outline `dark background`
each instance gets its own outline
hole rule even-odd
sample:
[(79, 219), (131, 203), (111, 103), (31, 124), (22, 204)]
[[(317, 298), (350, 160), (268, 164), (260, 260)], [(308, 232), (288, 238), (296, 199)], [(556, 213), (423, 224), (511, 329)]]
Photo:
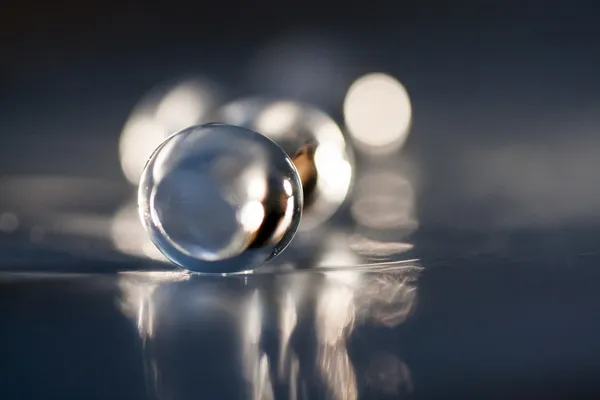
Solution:
[[(248, 80), (245, 70), (262, 48), (278, 38), (307, 35), (318, 42), (341, 44), (340, 64), (353, 78), (370, 71), (385, 71), (395, 76), (408, 88), (414, 112), (413, 128), (402, 154), (415, 163), (419, 178), (418, 214), (422, 229), (413, 237), (426, 270), (419, 283), (420, 303), (416, 317), (391, 334), (365, 333), (365, 337), (399, 344), (414, 376), (416, 398), (478, 397), (483, 398), (562, 398), (597, 392), (600, 352), (600, 300), (597, 293), (600, 202), (600, 14), (594, 1), (419, 1), (199, 2), (190, 7), (172, 2), (152, 6), (134, 2), (22, 2), (2, 5), (0, 21), (0, 174), (60, 174), (122, 180), (116, 149), (120, 132), (134, 104), (156, 84), (180, 75), (203, 73), (229, 87), (231, 97), (268, 90)], [(73, 305), (73, 286), (19, 284), (0, 290), (0, 333), (1, 398), (143, 398), (143, 374), (139, 367), (137, 334), (114, 309), (115, 287), (92, 284), (85, 301)], [(237, 395), (225, 376), (213, 377), (207, 367), (196, 391), (217, 398)], [(208, 348), (222, 332), (204, 331), (204, 335), (189, 339), (217, 361), (227, 346)], [(334, 89), (313, 93), (317, 103), (338, 117), (342, 96)]]
[[(1, 49), (0, 170), (9, 173), (47, 173), (122, 179), (117, 160), (117, 139), (131, 109), (143, 95), (157, 84), (191, 74), (203, 74), (227, 86), (231, 99), (244, 94), (265, 93), (290, 94), (249, 79), (248, 68), (265, 47), (288, 40), (304, 40), (317, 46), (316, 54), (335, 60), (334, 67), (350, 80), (366, 72), (383, 71), (396, 76), (406, 87), (413, 103), (413, 127), (404, 152), (420, 170), (420, 222), (447, 225), (482, 222), (484, 226), (515, 220), (538, 225), (588, 222), (600, 216), (600, 182), (595, 172), (600, 166), (597, 133), (600, 54), (597, 49), (600, 32), (595, 2), (510, 1), (506, 2), (465, 1), (264, 2), (199, 2), (187, 6), (173, 1), (152, 6), (131, 2), (60, 3), (20, 2), (4, 6), (0, 17)], [(310, 87), (302, 100), (314, 102), (339, 118), (345, 87)], [(282, 70), (280, 78), (285, 81), (287, 72)], [(542, 202), (542, 210), (534, 210)]]

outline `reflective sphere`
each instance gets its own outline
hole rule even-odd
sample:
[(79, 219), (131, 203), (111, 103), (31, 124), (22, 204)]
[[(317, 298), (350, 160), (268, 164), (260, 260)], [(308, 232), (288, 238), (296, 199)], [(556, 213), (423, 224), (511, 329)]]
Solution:
[(139, 210), (143, 225), (154, 243), (168, 259), (183, 267), (197, 272), (222, 273), (249, 271), (274, 257), (286, 247), (296, 232), (301, 217), (303, 201), (302, 187), (298, 173), (292, 161), (279, 146), (261, 134), (244, 128), (222, 124), (207, 124), (187, 128), (169, 137), (154, 151), (143, 172), (138, 193)]
[(247, 98), (231, 102), (218, 110), (214, 119), (223, 122), (245, 127), (259, 132), (273, 140), (284, 149), (293, 161), (299, 173), (303, 185), (304, 201), (304, 211), (300, 227), (300, 231), (310, 231), (331, 217), (338, 209), (348, 194), (353, 177), (352, 154), (339, 127), (331, 117), (316, 108), (293, 101), (279, 101), (260, 98)]

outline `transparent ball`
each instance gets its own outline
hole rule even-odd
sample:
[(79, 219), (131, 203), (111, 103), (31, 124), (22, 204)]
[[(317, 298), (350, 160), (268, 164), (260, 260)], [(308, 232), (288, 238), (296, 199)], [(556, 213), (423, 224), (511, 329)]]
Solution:
[(234, 101), (217, 110), (214, 120), (248, 128), (260, 132), (277, 143), (292, 159), (299, 173), (303, 185), (304, 203), (304, 211), (299, 231), (310, 232), (327, 220), (337, 211), (348, 195), (353, 179), (353, 158), (351, 148), (347, 143), (341, 130), (334, 120), (324, 112), (314, 107), (294, 101), (286, 100), (274, 100), (258, 97), (252, 97)]
[(278, 145), (259, 133), (240, 127), (223, 124), (207, 124), (187, 128), (169, 137), (154, 151), (143, 172), (138, 193), (139, 210), (143, 225), (154, 243), (169, 260), (189, 270), (210, 273), (225, 273), (249, 271), (273, 258), (287, 246), (295, 234), (301, 218), (303, 199), (302, 188), (298, 173), (292, 161)]

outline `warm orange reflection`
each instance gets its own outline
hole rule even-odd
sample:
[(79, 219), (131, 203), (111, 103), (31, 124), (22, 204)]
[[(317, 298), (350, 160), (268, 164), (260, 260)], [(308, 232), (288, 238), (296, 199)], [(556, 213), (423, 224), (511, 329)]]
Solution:
[(220, 122), (246, 127), (256, 131), (270, 138), (280, 145), (294, 161), (303, 181), (305, 207), (299, 228), (300, 232), (310, 232), (327, 220), (335, 213), (350, 191), (353, 178), (353, 156), (340, 127), (328, 114), (313, 106), (290, 100), (275, 100), (258, 97), (250, 97), (236, 100), (221, 107), (216, 114), (216, 119)]

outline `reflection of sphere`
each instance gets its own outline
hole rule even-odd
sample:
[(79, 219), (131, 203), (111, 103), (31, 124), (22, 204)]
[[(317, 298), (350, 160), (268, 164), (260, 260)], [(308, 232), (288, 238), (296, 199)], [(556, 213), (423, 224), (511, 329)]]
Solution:
[(352, 162), (350, 152), (340, 128), (328, 115), (315, 108), (290, 101), (274, 101), (257, 98), (249, 98), (229, 103), (217, 112), (216, 119), (223, 122), (246, 127), (261, 133), (272, 139), (284, 149), (294, 162), (303, 182), (305, 209), (300, 229), (304, 231), (312, 229), (333, 215), (347, 196), (352, 180)]
[(216, 102), (216, 91), (209, 83), (196, 79), (190, 79), (153, 91), (143, 99), (133, 111), (122, 132), (119, 146), (121, 165), (126, 178), (133, 184), (137, 185), (145, 164), (156, 147), (171, 134), (179, 130), (198, 123), (207, 122), (205, 118)]
[(406, 257), (405, 253), (414, 247), (409, 243), (405, 242), (406, 238), (418, 228), (415, 200), (415, 191), (411, 183), (400, 170), (399, 166), (389, 160), (388, 162), (378, 166), (361, 165), (360, 175), (356, 180), (350, 212), (356, 224), (353, 235), (348, 239), (348, 245), (353, 251), (371, 261), (396, 261)]
[(395, 151), (403, 145), (408, 133), (412, 118), (412, 109), (410, 100), (404, 86), (390, 75), (376, 73), (366, 75), (355, 81), (349, 89), (344, 102), (344, 111), (345, 121), (349, 131), (359, 148), (370, 152), (385, 153), (390, 153)]
[(392, 353), (380, 353), (374, 355), (369, 363), (364, 377), (366, 386), (369, 394), (376, 395), (377, 398), (397, 398), (402, 394), (408, 393), (412, 392), (412, 379), (409, 367)]
[(392, 170), (382, 170), (366, 173), (358, 179), (355, 189), (355, 195), (351, 209), (354, 219), (362, 226), (376, 230), (391, 229), (401, 231), (411, 231), (415, 229), (416, 223), (414, 214), (415, 208), (415, 195), (411, 183), (400, 174)]
[(222, 124), (207, 124), (182, 130), (164, 141), (152, 155), (144, 171), (140, 184), (138, 201), (142, 221), (153, 242), (170, 260), (181, 266), (195, 271), (223, 273), (250, 270), (272, 258), (284, 249), (294, 235), (300, 220), (302, 203), (301, 183), (293, 163), (280, 147), (260, 134), (243, 128)]

